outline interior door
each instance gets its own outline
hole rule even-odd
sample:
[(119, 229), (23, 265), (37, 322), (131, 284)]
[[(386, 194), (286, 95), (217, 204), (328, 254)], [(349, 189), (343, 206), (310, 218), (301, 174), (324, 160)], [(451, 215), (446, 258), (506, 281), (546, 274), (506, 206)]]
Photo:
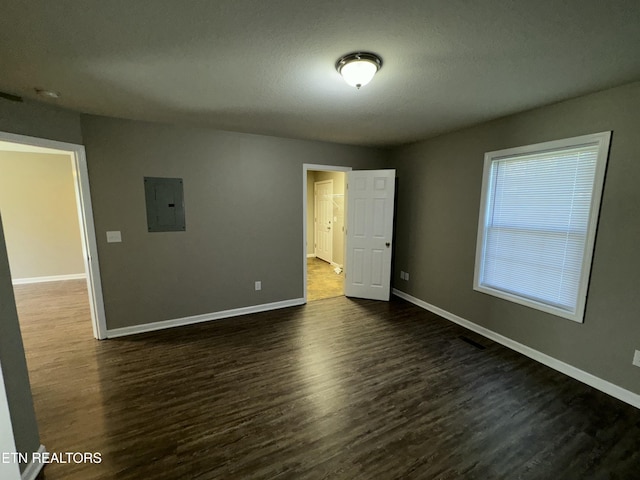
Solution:
[(391, 268), (395, 183), (395, 170), (373, 170), (369, 171), (352, 171), (347, 173), (347, 213), (345, 291), (345, 296), (388, 301), (390, 297), (391, 285)]
[(330, 263), (333, 261), (333, 227), (332, 223), (333, 217), (333, 180), (314, 182), (315, 194), (315, 256)]

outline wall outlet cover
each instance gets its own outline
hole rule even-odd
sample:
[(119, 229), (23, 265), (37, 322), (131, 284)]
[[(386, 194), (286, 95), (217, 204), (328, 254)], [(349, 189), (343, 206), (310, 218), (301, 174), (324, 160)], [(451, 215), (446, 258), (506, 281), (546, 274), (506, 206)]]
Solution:
[(635, 350), (635, 352), (633, 360), (633, 365), (640, 367), (640, 350)]

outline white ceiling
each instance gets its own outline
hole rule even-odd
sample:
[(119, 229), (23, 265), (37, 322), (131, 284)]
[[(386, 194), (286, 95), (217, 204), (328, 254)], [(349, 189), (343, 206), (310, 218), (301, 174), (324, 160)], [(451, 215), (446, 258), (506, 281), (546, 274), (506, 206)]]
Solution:
[[(418, 140), (486, 120), (640, 79), (640, 1), (636, 0), (350, 0), (3, 0), (0, 12), (0, 91), (37, 99), (34, 87), (60, 91), (59, 100), (44, 100), (76, 111), (126, 118), (206, 126), (228, 130), (365, 145), (394, 145)], [(372, 51), (383, 57), (384, 66), (370, 84), (358, 91), (344, 83), (333, 67), (338, 57), (356, 50)]]

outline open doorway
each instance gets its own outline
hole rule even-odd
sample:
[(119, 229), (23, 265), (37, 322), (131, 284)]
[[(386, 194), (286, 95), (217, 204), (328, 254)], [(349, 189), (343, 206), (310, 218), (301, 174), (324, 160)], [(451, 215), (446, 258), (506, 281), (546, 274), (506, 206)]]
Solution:
[[(344, 243), (341, 249), (344, 271), (342, 295), (350, 297), (389, 301), (391, 294), (391, 271), (395, 194), (395, 170), (391, 169), (352, 171), (351, 167), (337, 167), (322, 165), (303, 164), (303, 246), (304, 262), (303, 277), (305, 302), (312, 299), (309, 295), (308, 257), (315, 257), (315, 216), (309, 214), (310, 205), (315, 201), (311, 192), (315, 192), (316, 176), (323, 180), (322, 176), (331, 172), (346, 172), (347, 186), (342, 192), (343, 222), (334, 229)], [(337, 263), (333, 257), (330, 264)]]
[[(57, 328), (56, 323), (46, 321), (55, 307), (67, 301), (73, 304), (82, 303), (86, 313), (81, 337), (102, 339), (107, 337), (104, 309), (97, 258), (97, 253), (84, 146), (0, 132), (0, 203), (11, 272), (18, 308), (22, 299), (29, 304), (29, 309), (45, 318), (45, 324), (34, 328), (41, 329)], [(27, 328), (21, 321), (21, 329)]]
[(352, 169), (345, 167), (336, 167), (316, 165), (305, 165), (304, 171), (305, 175), (305, 250), (306, 254), (305, 267), (305, 300), (312, 301), (344, 295), (344, 246), (345, 224), (345, 172)]

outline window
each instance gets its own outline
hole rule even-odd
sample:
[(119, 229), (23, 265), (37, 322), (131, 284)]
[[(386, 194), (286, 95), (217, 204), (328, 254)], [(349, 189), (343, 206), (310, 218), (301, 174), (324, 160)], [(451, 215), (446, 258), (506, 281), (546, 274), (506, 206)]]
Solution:
[(594, 241), (611, 131), (579, 137), (487, 153), (485, 160), (473, 289), (579, 322), (583, 320)]

